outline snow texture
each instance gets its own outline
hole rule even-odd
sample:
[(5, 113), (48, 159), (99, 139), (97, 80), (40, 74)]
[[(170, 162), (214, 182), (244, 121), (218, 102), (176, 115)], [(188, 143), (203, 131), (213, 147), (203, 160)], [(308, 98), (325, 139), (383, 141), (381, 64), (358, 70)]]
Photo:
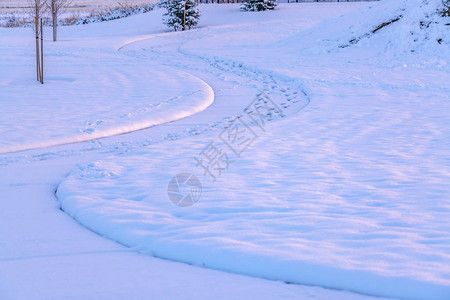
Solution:
[[(186, 130), (188, 135), (172, 133), (170, 143), (155, 143), (150, 146), (81, 166), (73, 171), (58, 187), (57, 196), (62, 209), (83, 225), (104, 236), (154, 256), (220, 270), (287, 282), (343, 289), (370, 295), (411, 299), (450, 299), (450, 189), (449, 125), (448, 44), (448, 22), (435, 14), (438, 1), (383, 1), (369, 4), (345, 4), (348, 10), (361, 9), (323, 21), (314, 9), (319, 4), (281, 5), (279, 10), (262, 14), (248, 14), (238, 11), (236, 6), (203, 6), (202, 13), (207, 27), (184, 34), (163, 34), (131, 40), (120, 51), (128, 55), (184, 67), (201, 74), (206, 68), (240, 91), (231, 105), (222, 106), (223, 119), (210, 123), (204, 113), (192, 118), (199, 124)], [(238, 156), (222, 140), (228, 125), (237, 125), (236, 115), (246, 119), (246, 108), (263, 91), (283, 112), (265, 115), (264, 126), (249, 123), (256, 139)], [(173, 175), (188, 171), (201, 179), (203, 191), (200, 201), (190, 208), (175, 207), (167, 198), (167, 184)], [(212, 142), (228, 154), (231, 164), (213, 179), (195, 161)], [(420, 27), (420, 20), (434, 20), (430, 26)]]
[[(34, 33), (28, 28), (0, 28), (0, 196), (0, 299), (335, 299), (371, 299), (375, 296), (408, 299), (450, 299), (450, 177), (449, 20), (437, 14), (441, 1), (397, 0), (363, 3), (330, 3), (280, 4), (276, 10), (258, 13), (241, 12), (238, 5), (201, 5), (202, 18), (197, 29), (186, 32), (169, 32), (161, 22), (163, 10), (98, 24), (60, 27), (60, 42), (51, 43), (51, 28), (45, 28), (45, 85), (35, 81)], [(178, 173), (196, 174), (203, 186), (200, 201), (190, 207), (177, 207), (168, 199), (168, 182)], [(210, 175), (198, 164), (214, 146), (221, 150), (222, 169), (210, 169)], [(246, 121), (250, 142), (242, 147), (232, 142), (234, 126), (242, 126)]]

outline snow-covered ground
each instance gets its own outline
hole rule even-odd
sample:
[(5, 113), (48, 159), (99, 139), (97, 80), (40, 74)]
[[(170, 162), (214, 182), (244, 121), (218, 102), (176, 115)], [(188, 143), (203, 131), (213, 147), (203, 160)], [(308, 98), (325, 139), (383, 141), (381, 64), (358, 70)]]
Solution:
[[(68, 9), (64, 10), (71, 12), (81, 12), (86, 11), (101, 10), (111, 8), (115, 8), (119, 6), (119, 3), (126, 5), (130, 4), (135, 5), (141, 5), (151, 3), (157, 3), (153, 0), (126, 0), (122, 1), (112, 0), (72, 0)], [(29, 2), (28, 0), (2, 0), (0, 3), (0, 13), (21, 13), (28, 12)]]
[[(0, 97), (2, 102), (0, 156), (2, 208), (0, 225), (0, 295), (7, 299), (88, 298), (229, 298), (362, 299), (372, 296), (411, 299), (450, 299), (450, 202), (449, 53), (449, 20), (433, 14), (440, 1), (397, 1), (361, 3), (282, 4), (276, 11), (260, 13), (240, 12), (237, 5), (203, 5), (200, 28), (187, 32), (169, 32), (160, 23), (162, 10), (117, 21), (61, 28), (60, 42), (46, 44), (46, 84), (35, 83), (32, 30), (25, 29), (0, 29), (1, 54)], [(178, 207), (168, 199), (168, 182), (179, 173), (195, 174), (202, 184), (202, 194), (194, 206)], [(215, 158), (207, 173), (202, 167), (212, 154)], [(87, 228), (119, 244), (100, 238)], [(381, 29), (378, 25), (397, 19)]]

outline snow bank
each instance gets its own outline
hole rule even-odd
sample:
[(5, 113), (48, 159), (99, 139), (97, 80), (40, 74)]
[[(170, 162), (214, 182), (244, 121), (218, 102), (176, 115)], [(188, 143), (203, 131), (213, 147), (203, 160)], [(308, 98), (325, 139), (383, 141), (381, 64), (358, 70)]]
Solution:
[[(152, 60), (143, 60), (137, 65), (134, 59), (122, 54), (108, 44), (90, 49), (91, 40), (87, 39), (83, 42), (64, 41), (64, 34), (61, 34), (63, 41), (45, 47), (45, 85), (36, 82), (33, 58), (32, 31), (28, 31), (30, 39), (24, 34), (17, 34), (20, 29), (1, 29), (0, 42), (7, 46), (0, 49), (2, 68), (0, 79), (2, 113), (0, 117), (0, 153), (5, 153), (91, 140), (138, 130), (180, 119), (202, 111), (214, 102), (214, 92), (206, 82), (186, 72), (172, 67), (164, 66)], [(115, 41), (124, 41), (119, 37)], [(97, 43), (101, 44), (101, 40), (97, 39)]]
[[(8, 97), (9, 100), (0, 119), (3, 130), (0, 146), (0, 154), (86, 141), (127, 133), (184, 118), (204, 110), (214, 102), (214, 93), (211, 87), (203, 81), (191, 75), (174, 70), (167, 69), (158, 71), (154, 70), (137, 79), (135, 88), (120, 83), (119, 90), (135, 89), (141, 94), (137, 96), (124, 95), (118, 97), (118, 92), (114, 85), (108, 84), (120, 81), (121, 74), (117, 73), (112, 75), (120, 78), (104, 78), (101, 87), (104, 92), (95, 99), (99, 86), (98, 80), (95, 85), (87, 86), (83, 83), (79, 83), (75, 80), (68, 85), (79, 85), (84, 87), (79, 89), (80, 94), (90, 95), (74, 99), (68, 99), (64, 96), (64, 89), (60, 90), (61, 94), (57, 96), (52, 89), (52, 85), (61, 79), (47, 79), (45, 97), (31, 97), (22, 98), (20, 102), (14, 97)], [(40, 114), (36, 114), (36, 110), (27, 109), (36, 101), (40, 101), (43, 108)], [(163, 81), (169, 85), (165, 87), (160, 84), (162, 78), (167, 78)], [(77, 114), (72, 116), (66, 114), (67, 109)], [(140, 90), (139, 85), (152, 87)], [(18, 86), (10, 85), (15, 91)], [(137, 97), (140, 101), (131, 103)], [(133, 78), (128, 73), (127, 80)], [(26, 89), (31, 84), (25, 83)], [(65, 104), (60, 104), (62, 97)], [(183, 88), (176, 89), (177, 85)], [(158, 87), (159, 95), (155, 87)]]

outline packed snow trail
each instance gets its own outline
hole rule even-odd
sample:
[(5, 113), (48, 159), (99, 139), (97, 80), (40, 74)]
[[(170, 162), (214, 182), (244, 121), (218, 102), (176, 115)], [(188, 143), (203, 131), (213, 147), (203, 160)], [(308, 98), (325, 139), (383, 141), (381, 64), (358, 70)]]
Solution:
[[(197, 55), (183, 49), (184, 44), (194, 41), (203, 39), (215, 34), (220, 27), (210, 27), (184, 33), (182, 37), (176, 33), (160, 34), (128, 41), (118, 48), (128, 55), (140, 59), (144, 58), (156, 60), (170, 66), (189, 70), (197, 75), (202, 77), (205, 73), (214, 74), (214, 81), (231, 82), (233, 89), (241, 89), (245, 86), (254, 89), (254, 95), (249, 95), (248, 102), (262, 93), (266, 94), (273, 98), (279, 106), (283, 108), (283, 118), (291, 116), (301, 111), (310, 102), (304, 84), (292, 78), (279, 77), (269, 72), (255, 68), (249, 68), (242, 63), (231, 60), (223, 60), (219, 58)], [(220, 120), (215, 120), (213, 124), (206, 124), (196, 129), (197, 133), (207, 131), (211, 129), (222, 129), (226, 127), (237, 117), (241, 117), (247, 104), (244, 102), (233, 110), (229, 109), (231, 113)], [(232, 30), (238, 26), (227, 26), (225, 30)]]

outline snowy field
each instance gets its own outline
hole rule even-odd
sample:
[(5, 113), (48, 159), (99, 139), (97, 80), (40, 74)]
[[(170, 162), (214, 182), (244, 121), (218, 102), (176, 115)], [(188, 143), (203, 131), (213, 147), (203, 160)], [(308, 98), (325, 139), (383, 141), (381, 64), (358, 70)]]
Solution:
[[(81, 12), (86, 11), (99, 10), (118, 7), (120, 2), (122, 5), (127, 4), (138, 5), (152, 3), (156, 3), (156, 1), (148, 0), (126, 0), (122, 1), (118, 0), (73, 0), (67, 11), (74, 12)], [(27, 7), (28, 7), (29, 0), (0, 0), (0, 13), (22, 13), (28, 11)]]
[[(45, 61), (45, 85), (36, 83), (33, 31), (26, 28), (0, 29), (0, 113), (0, 299), (302, 299), (450, 299), (450, 83), (450, 20), (434, 14), (441, 1), (398, 0), (366, 3), (281, 4), (276, 11), (257, 13), (241, 12), (238, 5), (201, 5), (202, 17), (199, 28), (186, 32), (169, 32), (161, 23), (161, 9), (115, 21), (60, 28), (60, 42), (51, 43), (51, 28), (46, 28)], [(168, 182), (179, 173), (194, 174), (203, 188), (196, 204), (184, 208), (171, 203)]]

